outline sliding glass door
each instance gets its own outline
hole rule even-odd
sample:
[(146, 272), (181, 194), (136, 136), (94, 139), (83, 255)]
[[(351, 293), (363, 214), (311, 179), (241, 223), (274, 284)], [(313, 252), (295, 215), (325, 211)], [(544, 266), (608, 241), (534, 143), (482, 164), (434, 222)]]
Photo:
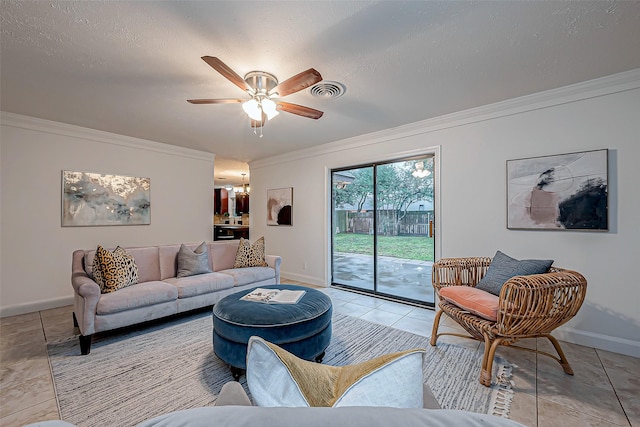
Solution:
[(418, 158), (403, 159), (391, 162), (377, 163), (332, 171), (332, 284), (361, 291), (424, 304), (433, 304), (434, 298), (431, 282), (431, 266), (434, 258), (433, 231), (434, 216), (433, 201), (433, 156), (423, 156)]
[(332, 246), (332, 267), (333, 283), (373, 292), (375, 291), (375, 245), (373, 207), (374, 166), (365, 166), (351, 169), (332, 172), (333, 191), (332, 204), (333, 231)]

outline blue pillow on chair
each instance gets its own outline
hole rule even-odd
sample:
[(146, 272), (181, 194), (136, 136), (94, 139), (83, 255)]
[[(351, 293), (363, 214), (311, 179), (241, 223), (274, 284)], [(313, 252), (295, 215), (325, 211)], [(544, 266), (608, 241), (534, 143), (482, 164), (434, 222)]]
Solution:
[(480, 280), (476, 286), (477, 288), (499, 296), (501, 290), (505, 282), (511, 278), (516, 276), (538, 274), (547, 273), (554, 260), (517, 260), (499, 251), (497, 251), (489, 266), (485, 276)]

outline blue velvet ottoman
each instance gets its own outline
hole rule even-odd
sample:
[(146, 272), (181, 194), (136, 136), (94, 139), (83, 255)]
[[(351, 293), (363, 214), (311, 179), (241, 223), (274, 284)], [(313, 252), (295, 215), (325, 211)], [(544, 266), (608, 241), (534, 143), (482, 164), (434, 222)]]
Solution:
[(247, 290), (229, 295), (219, 301), (213, 308), (213, 348), (216, 355), (231, 367), (232, 376), (237, 380), (242, 370), (246, 369), (246, 356), (248, 340), (252, 336), (258, 336), (285, 349), (303, 359), (321, 362), (332, 335), (332, 306), (331, 299), (323, 293), (311, 288), (294, 285), (279, 284), (260, 287), (264, 288), (302, 290), (307, 291), (296, 304), (271, 304), (241, 300), (242, 297), (254, 289)]

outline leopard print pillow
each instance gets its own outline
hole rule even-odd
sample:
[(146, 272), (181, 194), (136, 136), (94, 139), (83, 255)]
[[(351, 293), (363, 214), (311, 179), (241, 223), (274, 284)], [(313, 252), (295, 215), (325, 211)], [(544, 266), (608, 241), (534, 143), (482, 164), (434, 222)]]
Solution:
[[(92, 267), (92, 277), (95, 282), (99, 285), (101, 289), (104, 287), (104, 280), (101, 271), (99, 259), (96, 255), (94, 255)], [(98, 248), (103, 248), (100, 246), (98, 246)]]
[(241, 237), (239, 244), (233, 268), (258, 267), (267, 267), (268, 265), (265, 260), (265, 242), (264, 237), (261, 237), (252, 244), (247, 240)]
[(119, 246), (111, 253), (98, 244), (95, 256), (94, 263), (94, 278), (100, 278), (95, 282), (100, 285), (101, 293), (107, 293), (114, 292), (125, 287), (138, 283), (138, 269), (136, 264), (134, 258)]

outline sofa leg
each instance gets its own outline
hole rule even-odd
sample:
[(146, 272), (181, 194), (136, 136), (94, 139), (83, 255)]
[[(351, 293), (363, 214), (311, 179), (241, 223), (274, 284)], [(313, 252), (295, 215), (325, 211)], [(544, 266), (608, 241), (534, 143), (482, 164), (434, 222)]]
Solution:
[(79, 326), (77, 318), (74, 311), (73, 313), (72, 311), (73, 320), (73, 324), (75, 328), (78, 328)]
[(322, 353), (315, 357), (315, 362), (318, 363), (322, 363), (323, 359), (325, 355), (325, 351), (322, 352)]
[(242, 371), (242, 369), (234, 367), (230, 367), (231, 373), (235, 381), (239, 381)]
[(87, 355), (90, 353), (90, 349), (91, 345), (92, 335), (85, 336), (81, 335), (79, 337), (80, 346), (82, 355)]

